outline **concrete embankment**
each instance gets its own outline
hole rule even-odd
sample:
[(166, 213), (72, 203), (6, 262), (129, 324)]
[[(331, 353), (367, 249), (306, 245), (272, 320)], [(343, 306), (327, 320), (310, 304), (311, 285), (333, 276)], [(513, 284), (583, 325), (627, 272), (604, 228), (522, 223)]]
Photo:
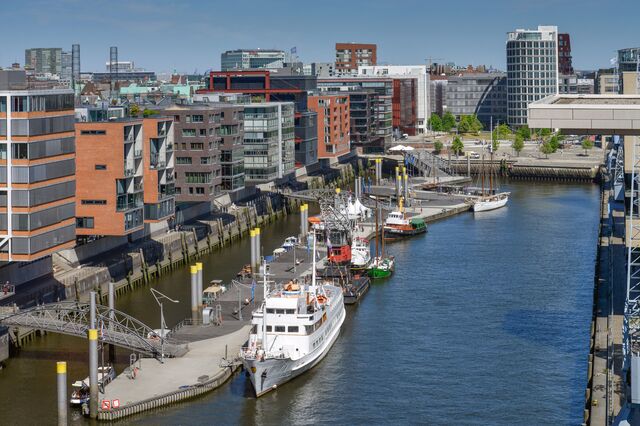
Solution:
[(517, 161), (502, 159), (504, 160), (485, 161), (483, 165), (481, 160), (472, 160), (467, 164), (466, 160), (451, 160), (451, 166), (454, 171), (461, 174), (480, 174), (484, 169), (486, 173), (490, 170), (495, 174), (515, 179), (536, 180), (556, 180), (579, 181), (593, 181), (598, 179), (600, 175), (600, 164), (597, 162), (562, 162), (554, 160), (544, 161), (546, 160), (529, 160)]

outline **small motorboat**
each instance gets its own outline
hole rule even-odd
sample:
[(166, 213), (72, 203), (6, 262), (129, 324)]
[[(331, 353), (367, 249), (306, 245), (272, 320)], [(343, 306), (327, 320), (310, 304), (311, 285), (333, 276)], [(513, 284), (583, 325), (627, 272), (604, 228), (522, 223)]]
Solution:
[[(78, 380), (72, 384), (72, 392), (70, 400), (70, 404), (73, 406), (79, 406), (89, 402), (90, 396), (90, 378), (87, 377), (83, 380)], [(98, 387), (103, 390), (105, 386), (115, 379), (116, 376), (114, 367), (110, 366), (98, 366)]]
[(282, 248), (288, 251), (292, 249), (294, 247), (298, 245), (298, 241), (297, 237), (293, 236), (289, 236), (291, 237), (287, 237), (282, 245)]

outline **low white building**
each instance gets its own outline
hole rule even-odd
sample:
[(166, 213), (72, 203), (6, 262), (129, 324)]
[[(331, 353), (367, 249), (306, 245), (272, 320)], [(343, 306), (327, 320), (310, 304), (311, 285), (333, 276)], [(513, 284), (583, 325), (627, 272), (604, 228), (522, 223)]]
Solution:
[(417, 100), (417, 119), (416, 126), (418, 134), (424, 134), (428, 127), (428, 121), (431, 111), (429, 99), (430, 91), (430, 81), (426, 65), (373, 65), (371, 66), (359, 66), (358, 71), (358, 75), (397, 78), (416, 77), (417, 80), (418, 92), (416, 96)]

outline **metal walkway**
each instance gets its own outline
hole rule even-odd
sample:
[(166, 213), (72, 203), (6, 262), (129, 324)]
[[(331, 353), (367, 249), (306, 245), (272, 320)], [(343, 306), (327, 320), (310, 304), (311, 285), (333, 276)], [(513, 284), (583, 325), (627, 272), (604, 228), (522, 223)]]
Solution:
[(406, 163), (420, 171), (424, 177), (447, 177), (456, 176), (456, 174), (451, 168), (448, 161), (425, 150), (419, 149), (421, 150), (409, 151), (406, 154)]
[[(136, 319), (122, 312), (100, 305), (96, 305), (96, 322), (100, 341), (107, 344), (111, 344), (137, 352), (155, 357), (160, 357), (162, 351), (165, 357), (178, 357), (184, 355), (188, 350), (187, 345), (171, 339), (161, 339), (152, 329)], [(90, 322), (90, 305), (76, 302), (60, 302), (42, 305), (13, 313), (0, 313), (0, 325), (12, 327), (25, 327), (86, 338)], [(148, 336), (154, 336), (153, 340)]]

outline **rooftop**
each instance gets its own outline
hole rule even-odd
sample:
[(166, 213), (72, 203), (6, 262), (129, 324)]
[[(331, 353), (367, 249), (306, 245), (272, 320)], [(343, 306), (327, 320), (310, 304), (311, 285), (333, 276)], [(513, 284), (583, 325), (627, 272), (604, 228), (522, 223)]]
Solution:
[(591, 106), (608, 106), (606, 107), (617, 106), (625, 107), (634, 106), (640, 106), (640, 95), (619, 95), (615, 94), (613, 95), (552, 95), (532, 103), (531, 106), (536, 107), (543, 107), (546, 105), (552, 105), (557, 106), (566, 105), (570, 106), (574, 105)]

